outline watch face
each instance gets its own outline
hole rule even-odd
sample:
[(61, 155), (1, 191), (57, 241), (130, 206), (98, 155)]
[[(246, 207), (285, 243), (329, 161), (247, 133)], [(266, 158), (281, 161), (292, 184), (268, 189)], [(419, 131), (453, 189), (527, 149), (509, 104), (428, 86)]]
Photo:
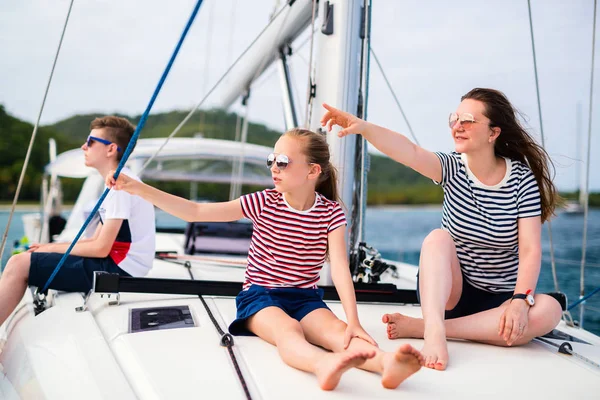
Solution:
[(526, 300), (526, 302), (530, 305), (528, 306), (533, 306), (535, 304), (534, 297), (531, 295), (527, 295)]

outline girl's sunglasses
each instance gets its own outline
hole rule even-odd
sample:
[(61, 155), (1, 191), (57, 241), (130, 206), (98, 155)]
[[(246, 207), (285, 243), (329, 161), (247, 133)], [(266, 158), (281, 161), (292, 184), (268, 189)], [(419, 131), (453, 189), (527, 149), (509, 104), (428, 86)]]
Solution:
[[(97, 142), (101, 143), (106, 145), (115, 144), (115, 143), (109, 141), (101, 138), (96, 137), (89, 135), (86, 141), (86, 143), (87, 147), (91, 147), (92, 143)], [(120, 152), (121, 152), (121, 148), (117, 145), (117, 151)]]
[(284, 170), (291, 162), (287, 156), (283, 154), (278, 154), (272, 153), (268, 155), (266, 164), (268, 168), (272, 168), (273, 164), (277, 164), (276, 165), (279, 170)]
[(473, 124), (479, 122), (474, 119), (472, 114), (468, 113), (464, 113), (459, 115), (455, 113), (451, 113), (449, 117), (449, 126), (452, 130), (458, 122), (464, 129), (470, 129)]

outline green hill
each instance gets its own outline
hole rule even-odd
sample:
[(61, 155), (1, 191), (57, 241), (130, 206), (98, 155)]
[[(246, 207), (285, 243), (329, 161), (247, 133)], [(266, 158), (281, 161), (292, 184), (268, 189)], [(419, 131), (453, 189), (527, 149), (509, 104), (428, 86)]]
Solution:
[[(442, 198), (442, 191), (425, 178), (411, 170), (385, 157), (372, 156), (368, 178), (368, 203), (373, 204), (407, 204), (440, 203)], [(26, 178), (20, 197), (24, 201), (38, 201), (43, 166), (48, 162), (47, 142), (51, 136), (57, 141), (58, 153), (80, 146), (88, 135), (90, 121), (103, 113), (91, 113), (71, 117), (40, 129), (37, 136)], [(8, 201), (12, 200), (33, 127), (32, 125), (11, 116), (0, 105), (0, 180), (3, 184), (0, 188), (0, 201)], [(237, 115), (223, 110), (209, 110), (196, 113), (176, 136), (181, 137), (191, 136), (199, 132), (210, 138), (234, 140)], [(188, 111), (173, 111), (151, 115), (148, 119), (141, 136), (145, 138), (168, 136), (187, 115)], [(261, 124), (249, 123), (248, 142), (272, 147), (281, 133)], [(226, 199), (229, 189), (223, 185), (200, 185), (199, 192), (209, 198)], [(66, 201), (73, 201), (82, 182), (78, 180), (63, 180)], [(182, 183), (168, 183), (160, 186), (182, 196), (189, 196), (189, 185)], [(121, 115), (135, 123), (139, 122), (140, 116), (132, 116)]]
[[(14, 196), (21, 172), (33, 130), (33, 125), (18, 119), (8, 114), (4, 107), (0, 104), (0, 201), (12, 200)], [(40, 187), (44, 166), (49, 162), (48, 139), (55, 138), (58, 152), (62, 152), (77, 146), (79, 142), (75, 142), (50, 127), (43, 127), (38, 130), (30, 158), (28, 167), (20, 194), (20, 199), (27, 200), (39, 200)]]
[[(442, 190), (426, 178), (386, 157), (380, 156), (371, 156), (370, 169), (368, 176), (368, 203), (372, 205), (387, 204), (427, 204), (442, 203)], [(48, 138), (56, 139), (58, 153), (81, 146), (88, 134), (90, 121), (104, 113), (91, 113), (83, 115), (76, 115), (48, 126), (41, 127), (38, 131), (20, 197), (21, 201), (39, 201), (40, 186), (44, 167), (48, 162)], [(0, 201), (12, 201), (33, 129), (33, 125), (8, 114), (4, 107), (0, 104)], [(233, 140), (237, 121), (237, 114), (215, 109), (196, 113), (177, 135), (181, 137), (191, 136), (201, 131), (206, 137)], [(173, 111), (151, 115), (148, 119), (141, 136), (145, 138), (168, 136), (186, 116), (189, 111)], [(261, 124), (249, 123), (248, 142), (272, 147), (281, 133)], [(198, 192), (208, 198), (223, 200), (227, 198), (229, 190), (228, 185), (207, 185), (199, 185)], [(65, 201), (74, 201), (83, 181), (72, 179), (62, 179)], [(158, 185), (164, 189), (182, 196), (189, 197), (190, 189), (187, 183), (170, 182)], [(590, 206), (600, 206), (600, 193), (592, 193), (590, 197)], [(121, 115), (135, 123), (139, 122), (140, 116)], [(563, 193), (564, 198), (575, 198), (577, 194)], [(251, 190), (257, 188), (245, 188)]]
[[(401, 165), (386, 157), (372, 156), (368, 181), (368, 204), (407, 204), (440, 203), (442, 199), (442, 191), (429, 180), (412, 170)], [(196, 113), (178, 133), (178, 137), (189, 137), (199, 132), (203, 133), (205, 137), (230, 140), (234, 140), (237, 120), (237, 114), (216, 109)], [(169, 136), (186, 116), (189, 111), (172, 111), (149, 116), (142, 134), (145, 138)], [(95, 114), (77, 115), (49, 126), (59, 132), (82, 143), (89, 133), (89, 124), (92, 119), (103, 114)], [(250, 123), (248, 130), (248, 142), (272, 147), (281, 133), (273, 130), (261, 124)], [(163, 186), (183, 196), (188, 196), (188, 190), (178, 185)], [(125, 115), (120, 115), (129, 119), (134, 123), (139, 123), (140, 116), (129, 117)], [(207, 192), (215, 193), (216, 189)]]
[[(182, 129), (178, 132), (177, 137), (190, 137), (199, 132), (203, 133), (205, 137), (219, 139), (234, 140), (237, 120), (237, 114), (216, 109), (196, 112)], [(190, 111), (172, 111), (165, 113), (160, 113), (149, 116), (140, 137), (148, 138), (165, 137), (169, 136)], [(89, 126), (92, 119), (106, 114), (92, 113), (93, 114), (77, 115), (51, 125), (49, 127), (61, 133), (82, 143), (89, 134)], [(272, 130), (261, 124), (249, 123), (248, 132), (248, 142), (268, 146), (272, 146), (279, 136), (280, 132)], [(141, 115), (135, 116), (119, 115), (127, 118), (135, 124), (139, 122)]]

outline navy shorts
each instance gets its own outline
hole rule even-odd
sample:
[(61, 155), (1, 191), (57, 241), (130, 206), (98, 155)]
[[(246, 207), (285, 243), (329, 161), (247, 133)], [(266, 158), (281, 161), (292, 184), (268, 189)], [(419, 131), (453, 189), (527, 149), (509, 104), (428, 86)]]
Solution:
[(257, 285), (253, 285), (247, 290), (240, 292), (236, 298), (236, 307), (237, 309), (236, 318), (229, 327), (229, 332), (234, 335), (255, 335), (246, 328), (247, 319), (265, 308), (274, 306), (280, 308), (289, 316), (299, 321), (314, 310), (323, 308), (329, 309), (323, 301), (323, 289), (283, 288), (267, 288)]
[[(63, 291), (74, 292), (87, 292), (92, 289), (94, 271), (102, 271), (112, 273), (117, 273), (124, 276), (130, 276), (127, 272), (123, 271), (110, 257), (102, 258), (92, 258), (69, 255), (52, 281), (49, 288)], [(33, 252), (31, 255), (31, 260), (28, 284), (32, 286), (43, 288), (56, 267), (63, 256), (61, 253), (53, 253)]]
[[(512, 297), (513, 292), (508, 292), (492, 293), (477, 288), (468, 283), (463, 275), (463, 287), (460, 299), (455, 307), (451, 310), (445, 310), (445, 319), (451, 319), (458, 318), (474, 314), (491, 309), (499, 307), (504, 302)], [(420, 303), (419, 281), (419, 277), (417, 274), (417, 296)]]

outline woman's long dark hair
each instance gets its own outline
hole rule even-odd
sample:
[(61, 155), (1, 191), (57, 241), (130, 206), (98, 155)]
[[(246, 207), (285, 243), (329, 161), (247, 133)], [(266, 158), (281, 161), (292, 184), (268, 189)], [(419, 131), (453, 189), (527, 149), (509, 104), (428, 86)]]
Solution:
[[(530, 167), (535, 177), (540, 191), (541, 201), (541, 222), (548, 220), (554, 213), (555, 206), (560, 199), (552, 180), (554, 173), (554, 167), (550, 158), (544, 148), (537, 144), (522, 126), (517, 117), (518, 112), (503, 93), (497, 90), (482, 88), (474, 88), (462, 97), (461, 100), (470, 99), (482, 102), (485, 106), (484, 115), (491, 120), (490, 127), (498, 127), (502, 130), (495, 142), (495, 154), (522, 162)], [(550, 170), (552, 168), (552, 176)]]
[(303, 139), (306, 144), (303, 151), (306, 156), (309, 163), (320, 165), (322, 172), (318, 180), (315, 190), (330, 200), (340, 202), (337, 185), (337, 171), (330, 161), (330, 154), (329, 147), (325, 135), (320, 134), (306, 129), (298, 128), (293, 128), (283, 135)]

